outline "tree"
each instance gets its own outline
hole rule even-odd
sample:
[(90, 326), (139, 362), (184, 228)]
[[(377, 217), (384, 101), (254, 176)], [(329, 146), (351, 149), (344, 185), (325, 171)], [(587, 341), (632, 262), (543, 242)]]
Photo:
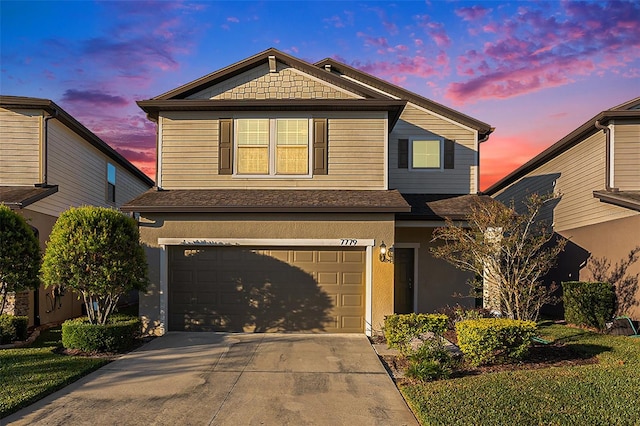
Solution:
[(0, 204), (0, 314), (4, 311), (8, 293), (17, 292), (28, 289), (36, 289), (40, 284), (38, 273), (40, 267), (41, 257), (39, 243), (32, 229), (27, 223), (23, 217), (13, 211), (7, 206)]
[(638, 301), (636, 295), (638, 289), (640, 278), (640, 273), (630, 274), (627, 273), (628, 269), (640, 259), (640, 246), (636, 246), (630, 250), (626, 258), (623, 258), (612, 267), (611, 261), (605, 257), (593, 257), (589, 259), (588, 268), (591, 274), (591, 279), (595, 282), (603, 282), (608, 283), (614, 286), (616, 293), (616, 315), (626, 315), (634, 307), (638, 305)]
[(432, 241), (439, 241), (443, 244), (431, 249), (434, 256), (444, 259), (462, 270), (473, 272), (477, 278), (470, 283), (478, 291), (483, 291), (490, 308), (499, 310), (510, 318), (525, 320), (537, 320), (541, 306), (554, 301), (553, 293), (557, 285), (545, 286), (540, 280), (554, 265), (558, 255), (564, 248), (566, 240), (553, 241), (554, 233), (539, 216), (545, 204), (560, 197), (558, 195), (541, 196), (534, 194), (525, 199), (522, 213), (517, 214), (513, 203), (509, 206), (494, 201), (488, 202), (478, 202), (471, 210), (467, 227), (455, 224), (447, 219), (445, 227), (437, 228), (434, 232)]
[(147, 265), (144, 250), (139, 242), (139, 232), (135, 220), (115, 210), (101, 207), (81, 207), (70, 209), (62, 213), (54, 226), (50, 235), (41, 270), (45, 286), (61, 285), (73, 289), (82, 295), (90, 323), (104, 325), (115, 308), (120, 297), (132, 290), (145, 291), (148, 285)]

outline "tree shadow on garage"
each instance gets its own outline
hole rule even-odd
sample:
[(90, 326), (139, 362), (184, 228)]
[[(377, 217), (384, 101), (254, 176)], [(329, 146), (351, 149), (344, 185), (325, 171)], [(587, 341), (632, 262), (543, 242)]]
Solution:
[[(318, 284), (312, 275), (295, 266), (250, 248), (226, 247), (220, 250), (190, 250), (183, 247), (176, 249), (170, 272), (169, 307), (169, 330), (251, 332), (308, 332), (323, 331), (336, 325), (331, 311), (335, 302)], [(189, 286), (177, 284), (181, 271), (186, 273)]]

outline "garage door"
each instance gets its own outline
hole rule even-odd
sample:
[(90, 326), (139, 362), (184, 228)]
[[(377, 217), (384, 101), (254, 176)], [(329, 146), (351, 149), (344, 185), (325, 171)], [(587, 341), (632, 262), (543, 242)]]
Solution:
[(169, 271), (168, 324), (169, 330), (204, 331), (246, 331), (267, 332), (284, 331), (317, 332), (364, 332), (365, 274), (365, 249), (356, 247), (347, 249), (307, 248), (188, 247), (169, 248)]

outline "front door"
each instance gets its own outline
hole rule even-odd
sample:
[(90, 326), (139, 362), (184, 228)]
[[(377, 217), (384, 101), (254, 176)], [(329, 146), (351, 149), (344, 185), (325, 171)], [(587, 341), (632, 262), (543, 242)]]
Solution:
[(394, 248), (394, 309), (395, 313), (402, 314), (414, 312), (414, 248)]

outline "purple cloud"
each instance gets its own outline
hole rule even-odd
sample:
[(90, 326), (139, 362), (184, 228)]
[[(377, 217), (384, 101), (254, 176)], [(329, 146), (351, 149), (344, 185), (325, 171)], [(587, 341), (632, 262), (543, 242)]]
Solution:
[(110, 95), (106, 93), (94, 90), (84, 90), (69, 89), (64, 92), (62, 99), (63, 102), (74, 103), (80, 103), (105, 106), (125, 106), (129, 103), (124, 97)]
[(462, 18), (465, 21), (473, 21), (481, 19), (485, 17), (491, 10), (478, 5), (473, 6), (460, 8), (455, 10), (455, 14)]

